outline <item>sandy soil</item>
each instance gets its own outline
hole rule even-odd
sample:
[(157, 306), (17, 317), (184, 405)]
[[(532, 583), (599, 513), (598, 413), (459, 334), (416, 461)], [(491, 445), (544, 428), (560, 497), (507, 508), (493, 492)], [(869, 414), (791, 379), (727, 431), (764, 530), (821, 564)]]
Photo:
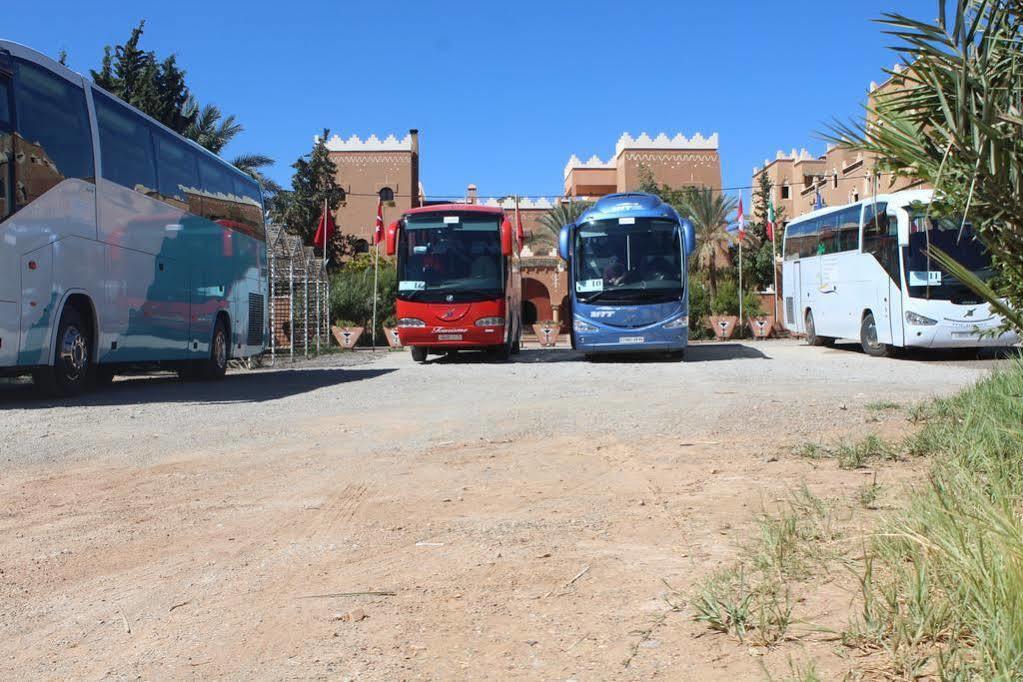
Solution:
[[(733, 558), (755, 515), (804, 482), (820, 496), (845, 502), (873, 471), (841, 471), (831, 462), (811, 462), (789, 455), (794, 443), (879, 432), (894, 436), (909, 428), (903, 411), (888, 411), (876, 422), (866, 404), (889, 399), (904, 405), (962, 387), (983, 375), (991, 363), (962, 361), (875, 360), (849, 349), (815, 349), (778, 341), (764, 344), (710, 344), (691, 348), (691, 362), (584, 362), (568, 351), (527, 351), (514, 364), (492, 365), (467, 356), (414, 366), (405, 354), (385, 354), (370, 365), (340, 366), (335, 362), (236, 373), (217, 385), (183, 384), (164, 378), (119, 380), (110, 389), (62, 406), (40, 401), (19, 385), (0, 388), (0, 677), (66, 678), (595, 679), (749, 679), (786, 671), (790, 656), (816, 658), (827, 673), (849, 667), (828, 637), (810, 635), (771, 650), (751, 650), (694, 622), (687, 602), (698, 579)], [(823, 575), (804, 611), (821, 623), (841, 617), (850, 598), (843, 585)], [(920, 463), (880, 466), (876, 477), (891, 492), (922, 469)]]

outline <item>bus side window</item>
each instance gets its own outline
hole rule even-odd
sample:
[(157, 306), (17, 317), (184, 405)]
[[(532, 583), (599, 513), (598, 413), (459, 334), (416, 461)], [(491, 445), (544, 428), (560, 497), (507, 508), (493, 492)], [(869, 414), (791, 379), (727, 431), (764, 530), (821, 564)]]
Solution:
[(157, 189), (156, 167), (150, 123), (132, 111), (104, 94), (97, 92), (94, 99), (101, 146), (102, 174), (105, 179), (148, 196), (155, 196)]
[(17, 182), (13, 193), (16, 210), (26, 206), (65, 179), (74, 178), (94, 182), (95, 168), (91, 131), (84, 90), (43, 67), (18, 59), (14, 84), (16, 120), (19, 134), (15, 138), (14, 157)]
[(802, 226), (802, 235), (800, 241), (800, 257), (808, 257), (818, 255), (819, 251), (820, 218), (804, 222)]
[(860, 208), (859, 205), (846, 209), (839, 213), (839, 251), (845, 252), (858, 250), (859, 246), (859, 222)]
[(832, 213), (819, 218), (819, 228), (820, 240), (818, 248), (818, 253), (825, 254), (832, 254), (839, 251), (838, 214)]
[(10, 87), (9, 80), (0, 75), (0, 220), (6, 218), (12, 210), (13, 170), (13, 165), (11, 161), (13, 155), (12, 120), (10, 102)]
[(863, 252), (872, 255), (882, 266), (891, 278), (896, 282), (900, 282), (898, 255), (897, 224), (893, 218), (887, 214), (887, 207), (885, 202), (866, 204), (863, 220)]
[(197, 215), (201, 213), (201, 195), (198, 191), (200, 187), (197, 155), (190, 146), (173, 138), (162, 131), (154, 131), (154, 139), (156, 144), (159, 185), (159, 194), (162, 201), (178, 209)]

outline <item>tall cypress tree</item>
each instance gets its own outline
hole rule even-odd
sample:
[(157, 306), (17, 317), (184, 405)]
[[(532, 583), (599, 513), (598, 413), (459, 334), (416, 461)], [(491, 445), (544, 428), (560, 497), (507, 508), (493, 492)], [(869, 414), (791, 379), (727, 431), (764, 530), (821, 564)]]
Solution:
[[(274, 221), (285, 226), (289, 231), (301, 237), (304, 244), (311, 245), (326, 202), (329, 212), (335, 212), (344, 198), (344, 192), (337, 182), (337, 167), (330, 158), (326, 143), (330, 133), (329, 129), (324, 129), (322, 135), (316, 141), (310, 153), (302, 156), (293, 165), (292, 190), (278, 193), (271, 208), (271, 216)], [(336, 262), (344, 255), (350, 255), (352, 239), (341, 234), (339, 228), (328, 246), (328, 254), (331, 260)]]

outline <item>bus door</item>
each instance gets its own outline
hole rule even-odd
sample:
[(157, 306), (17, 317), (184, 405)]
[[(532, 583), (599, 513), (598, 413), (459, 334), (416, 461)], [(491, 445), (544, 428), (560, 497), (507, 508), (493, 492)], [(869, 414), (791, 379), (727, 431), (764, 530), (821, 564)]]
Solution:
[(801, 262), (799, 258), (792, 262), (792, 271), (793, 285), (791, 289), (793, 299), (791, 324), (792, 323), (798, 333), (805, 333), (805, 319), (802, 293), (803, 285), (801, 274)]
[(864, 302), (874, 313), (879, 341), (886, 344), (903, 345), (901, 275), (898, 241), (898, 224), (895, 216), (887, 212), (887, 205), (883, 202), (865, 205), (863, 233), (863, 252), (872, 256), (881, 267), (886, 275), (876, 279), (876, 300)]

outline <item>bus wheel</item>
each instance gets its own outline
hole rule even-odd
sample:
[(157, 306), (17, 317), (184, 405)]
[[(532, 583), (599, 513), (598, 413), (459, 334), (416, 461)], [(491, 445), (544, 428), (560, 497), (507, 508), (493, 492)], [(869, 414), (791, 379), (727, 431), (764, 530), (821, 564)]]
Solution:
[(416, 346), (412, 346), (410, 350), (411, 350), (411, 356), (414, 362), (420, 363), (424, 363), (427, 358), (427, 352), (425, 347)]
[(806, 314), (806, 334), (807, 344), (811, 346), (824, 346), (831, 345), (835, 340), (828, 337), (817, 336), (812, 310), (808, 310)]
[(229, 357), (229, 344), (227, 327), (222, 317), (217, 319), (210, 345), (210, 355), (208, 359), (199, 361), (198, 374), (203, 380), (218, 380), (223, 378), (226, 373)]
[(516, 355), (520, 353), (521, 349), (521, 330), (516, 336), (515, 340), (511, 348), (511, 354)]
[(33, 381), (38, 390), (46, 394), (59, 397), (67, 397), (79, 394), (86, 386), (90, 377), (91, 340), (88, 331), (84, 326), (77, 310), (73, 307), (67, 306), (62, 313), (57, 329), (55, 358), (53, 366), (40, 369), (33, 372)]
[(506, 343), (490, 348), (490, 354), (492, 358), (499, 362), (507, 362), (510, 358), (511, 352), (511, 348), (509, 344)]
[(893, 357), (893, 349), (890, 345), (879, 342), (877, 332), (876, 322), (872, 313), (868, 312), (864, 317), (861, 323), (861, 329), (860, 333), (861, 341), (861, 345), (865, 353), (873, 357)]

